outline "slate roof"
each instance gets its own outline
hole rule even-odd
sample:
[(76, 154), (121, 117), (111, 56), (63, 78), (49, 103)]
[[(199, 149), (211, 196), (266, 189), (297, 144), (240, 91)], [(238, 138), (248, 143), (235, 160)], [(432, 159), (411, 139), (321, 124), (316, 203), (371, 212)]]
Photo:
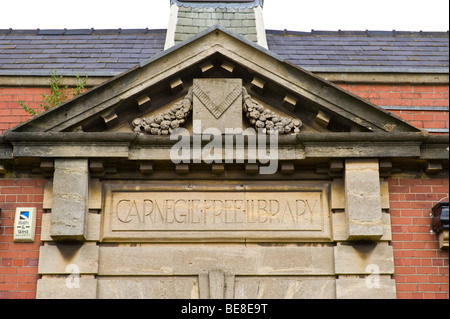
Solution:
[(343, 31), (333, 32), (321, 31), (303, 32), (281, 31), (267, 31), (269, 49), (277, 53), (288, 60), (311, 71), (324, 72), (338, 71), (343, 72), (400, 72), (449, 73), (449, 32), (422, 32), (370, 31)]
[(246, 8), (252, 8), (258, 6), (263, 6), (263, 0), (171, 0), (171, 5), (176, 3), (179, 7), (184, 6), (184, 7), (199, 8), (222, 8), (220, 9), (231, 8), (239, 9)]
[[(406, 72), (429, 73), (449, 73), (449, 32), (379, 32), (373, 31), (351, 32), (347, 31), (327, 32), (322, 31), (302, 32), (267, 30), (269, 50), (299, 66), (314, 72)], [(71, 30), (0, 30), (0, 75), (49, 75), (52, 69), (58, 69), (58, 74), (65, 75), (114, 76), (135, 66), (163, 50), (167, 30), (130, 29), (98, 30), (91, 29)]]
[(75, 74), (84, 75), (114, 76), (133, 67), (163, 50), (166, 36), (166, 30), (149, 30), (145, 29), (131, 30), (99, 30), (88, 29), (84, 30), (0, 30), (0, 75), (4, 74), (49, 75), (52, 69), (56, 69), (60, 75), (71, 75)]

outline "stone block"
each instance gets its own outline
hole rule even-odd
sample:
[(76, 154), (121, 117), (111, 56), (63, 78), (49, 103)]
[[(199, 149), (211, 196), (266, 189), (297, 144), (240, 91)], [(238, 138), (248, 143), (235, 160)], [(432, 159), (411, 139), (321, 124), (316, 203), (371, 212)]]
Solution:
[(108, 277), (104, 278), (100, 277), (98, 280), (98, 299), (199, 299), (199, 291), (198, 276), (153, 276), (151, 277)]
[(258, 41), (258, 38), (256, 34), (250, 34), (245, 36), (249, 41), (256, 42)]
[(177, 23), (180, 26), (191, 26), (193, 22), (193, 20), (188, 18), (183, 18), (179, 17)]
[(344, 244), (334, 247), (335, 265), (335, 270), (336, 274), (368, 274), (366, 275), (375, 274), (394, 274), (394, 262), (393, 247), (389, 246), (385, 243), (364, 243), (366, 244), (359, 243), (351, 245)]
[(201, 12), (203, 13), (198, 13), (199, 17), (198, 15), (198, 18), (201, 19), (207, 20), (212, 18), (212, 13), (208, 12)]
[(41, 241), (45, 242), (46, 241), (53, 241), (53, 240), (50, 236), (51, 216), (52, 215), (48, 213), (44, 213), (43, 215), (42, 213), (41, 226)]
[(246, 27), (256, 27), (256, 20), (254, 19), (247, 19), (243, 21), (243, 26)]
[(211, 19), (213, 19), (220, 20), (224, 18), (224, 14), (220, 12), (215, 12), (211, 14)]
[(254, 32), (252, 33), (252, 29), (251, 31), (248, 27), (242, 26), (236, 26), (233, 31), (234, 32), (238, 34), (242, 35), (246, 37), (246, 36), (251, 34), (256, 34), (256, 32)]
[(199, 13), (195, 12), (190, 12), (188, 13), (184, 13), (184, 14), (183, 16), (180, 12), (178, 15), (178, 17), (183, 17), (193, 19), (198, 19), (199, 17)]
[(341, 276), (336, 281), (336, 298), (339, 299), (396, 299), (396, 293), (395, 280), (391, 279), (390, 276), (381, 276), (377, 277), (369, 276), (365, 278), (341, 278)]
[(298, 247), (294, 245), (283, 246), (237, 245), (195, 245), (189, 244), (149, 245), (135, 246), (131, 245), (109, 246), (100, 247), (99, 275), (99, 298), (120, 298), (124, 297), (143, 298), (193, 298), (210, 299), (261, 298), (265, 299), (282, 298), (335, 298), (335, 281), (333, 265), (333, 247), (325, 244)]
[[(87, 224), (86, 241), (100, 241), (101, 221), (101, 215), (94, 213), (89, 213), (87, 219)], [(46, 242), (53, 241), (50, 235), (51, 217), (51, 213), (47, 213), (42, 215), (41, 233), (41, 241)]]
[(214, 26), (218, 24), (220, 24), (220, 20), (214, 19), (208, 19), (210, 20), (205, 20), (205, 26), (208, 28)]
[[(346, 241), (348, 237), (348, 228), (346, 220), (345, 213), (341, 212), (332, 214), (332, 221), (333, 241)], [(391, 219), (389, 213), (382, 213), (383, 231), (383, 236), (378, 240), (384, 242), (392, 240)]]
[(99, 179), (91, 179), (89, 183), (88, 204), (88, 208), (92, 210), (101, 210), (102, 208), (102, 184)]
[(99, 247), (94, 243), (86, 243), (82, 244), (50, 244), (40, 247), (40, 255), (38, 269), (38, 273), (42, 275), (45, 274), (55, 274), (59, 275), (64, 274), (71, 274), (75, 273), (80, 274), (96, 274), (98, 271)]
[(380, 193), (381, 207), (383, 210), (387, 210), (390, 209), (390, 203), (389, 190), (389, 186), (388, 182), (384, 181), (380, 182)]
[(52, 217), (50, 233), (51, 237), (55, 240), (70, 240), (81, 241), (85, 240), (86, 232), (86, 216), (88, 212), (89, 173), (88, 166), (88, 160), (84, 159), (55, 159), (55, 168), (53, 184), (52, 203)]
[(331, 184), (331, 195), (330, 202), (332, 211), (333, 210), (344, 210), (345, 208), (345, 195), (344, 180), (342, 179), (335, 179)]
[(252, 83), (251, 81), (252, 89), (252, 90), (258, 93), (258, 94), (262, 94), (264, 90), (266, 83), (265, 81), (257, 77), (254, 77)]
[(242, 79), (194, 79), (193, 121), (201, 121), (202, 130), (209, 128), (213, 128), (218, 129), (223, 135), (226, 128), (242, 128)]
[(235, 65), (234, 64), (227, 61), (225, 61), (221, 64), (221, 68), (231, 74), (232, 74), (235, 68)]
[[(225, 275), (219, 271), (215, 271), (213, 276), (218, 275), (211, 282), (211, 275), (189, 276), (181, 276), (117, 277), (98, 277), (98, 298), (118, 299), (224, 299), (335, 299), (335, 278), (330, 276), (321, 277), (307, 276), (237, 276)], [(210, 289), (214, 290), (210, 294), (203, 291)]]
[(235, 13), (234, 15), (234, 19), (237, 20), (241, 20), (245, 21), (245, 20), (253, 18), (254, 20), (254, 14), (242, 13)]
[(315, 123), (325, 128), (327, 128), (332, 117), (330, 117), (332, 116), (321, 111), (319, 111), (315, 119)]
[(227, 20), (234, 20), (234, 18), (235, 14), (233, 13), (223, 13), (223, 18)]
[(52, 197), (53, 181), (49, 181), (44, 185), (43, 204), (43, 209), (46, 210), (51, 209), (52, 205)]
[(298, 102), (298, 99), (294, 96), (290, 94), (286, 94), (286, 95), (283, 101), (283, 105), (287, 107), (291, 107), (291, 108), (296, 106)]
[(208, 19), (198, 19), (193, 22), (193, 26), (202, 27), (200, 28), (206, 27), (207, 23), (205, 22), (210, 20)]
[(348, 240), (379, 240), (383, 235), (382, 214), (381, 216), (380, 180), (377, 160), (347, 160), (345, 164), (345, 209), (348, 226)]
[(146, 94), (144, 94), (140, 96), (136, 99), (136, 101), (140, 110), (142, 111), (149, 107), (151, 104), (151, 98)]
[(97, 295), (97, 280), (92, 276), (81, 276), (71, 275), (62, 278), (58, 277), (45, 276), (37, 281), (36, 299), (96, 299)]
[(209, 273), (209, 281), (210, 299), (224, 299), (225, 293), (225, 274), (223, 271), (217, 270), (211, 270)]
[[(99, 179), (90, 179), (89, 183), (88, 204), (88, 208), (91, 210), (102, 210), (102, 184)], [(50, 181), (45, 184), (44, 188), (43, 209), (52, 209), (53, 195), (53, 183), (54, 182)]]
[[(343, 179), (335, 179), (331, 185), (331, 210), (345, 210), (345, 188)], [(384, 211), (390, 209), (389, 188), (388, 182), (382, 181), (380, 183), (380, 193), (381, 207)]]
[(194, 274), (209, 274), (209, 271), (220, 270), (227, 274), (246, 275), (265, 275), (282, 276), (307, 274), (312, 275), (334, 275), (333, 257), (333, 246), (269, 247), (234, 245), (182, 246), (153, 245), (140, 247), (122, 246), (118, 247), (100, 246), (99, 275), (106, 276), (172, 276)]
[[(185, 28), (185, 32), (189, 34), (196, 34), (200, 32), (204, 29), (204, 27), (200, 28), (199, 26), (194, 26), (195, 25), (191, 26), (186, 26)], [(188, 39), (190, 37), (189, 35)]]
[(266, 276), (262, 277), (238, 276), (235, 281), (234, 295), (233, 298), (238, 299), (334, 299), (336, 295), (335, 292), (335, 278), (326, 276), (322, 277), (302, 276)]
[(221, 20), (219, 24), (224, 27), (228, 28), (231, 27), (231, 20)]
[(375, 241), (379, 241), (383, 234), (383, 227), (380, 223), (368, 225), (366, 224), (357, 224), (353, 222), (348, 224), (348, 241), (364, 241), (366, 240)]

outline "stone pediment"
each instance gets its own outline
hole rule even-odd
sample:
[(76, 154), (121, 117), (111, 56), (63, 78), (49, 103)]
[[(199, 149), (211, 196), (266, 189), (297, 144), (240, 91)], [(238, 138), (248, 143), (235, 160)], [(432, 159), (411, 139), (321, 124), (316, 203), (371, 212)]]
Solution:
[[(253, 133), (260, 129), (262, 133), (276, 132), (278, 134), (292, 134), (299, 133), (303, 124), (301, 120), (288, 116), (277, 110), (273, 110), (252, 98), (243, 85), (241, 79), (211, 78), (195, 79), (186, 96), (181, 100), (170, 104), (162, 110), (152, 111), (146, 116), (134, 119), (131, 124), (135, 133), (141, 135), (169, 135), (175, 130), (181, 127), (186, 127), (191, 135), (195, 132), (194, 123), (199, 129), (216, 129), (217, 134), (239, 133), (240, 131), (248, 133), (252, 131), (248, 128), (254, 129)], [(114, 129), (120, 131), (129, 131), (131, 126), (126, 123)]]
[[(85, 93), (14, 128), (13, 132), (133, 132), (140, 134), (152, 134), (151, 128), (144, 128), (158, 123), (138, 123), (140, 119), (156, 118), (170, 114), (163, 126), (156, 134), (165, 134), (178, 125), (184, 126), (192, 132), (192, 122), (197, 110), (181, 115), (182, 106), (190, 96), (208, 109), (212, 120), (227, 123), (243, 123), (241, 127), (265, 128), (274, 124), (268, 117), (287, 120), (284, 126), (280, 125), (281, 133), (326, 132), (378, 132), (387, 133), (420, 131), (400, 118), (286, 61), (269, 51), (221, 27), (216, 26), (183, 43), (161, 53), (130, 70), (90, 90)], [(236, 103), (241, 106), (234, 118), (229, 118), (231, 105)], [(210, 87), (220, 95), (213, 102), (208, 91)], [(239, 81), (240, 85), (228, 87), (232, 81)]]

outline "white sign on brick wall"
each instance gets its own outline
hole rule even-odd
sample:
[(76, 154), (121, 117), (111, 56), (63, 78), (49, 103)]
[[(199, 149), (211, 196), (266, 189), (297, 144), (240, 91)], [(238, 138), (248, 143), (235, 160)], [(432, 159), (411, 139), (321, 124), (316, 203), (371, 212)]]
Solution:
[(17, 207), (16, 210), (14, 226), (14, 242), (34, 242), (36, 221), (36, 207), (21, 208)]

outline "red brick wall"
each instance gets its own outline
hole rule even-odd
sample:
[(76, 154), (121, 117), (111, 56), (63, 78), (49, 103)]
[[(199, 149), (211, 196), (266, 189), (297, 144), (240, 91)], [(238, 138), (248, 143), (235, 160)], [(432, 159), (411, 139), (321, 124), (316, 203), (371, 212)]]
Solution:
[(24, 111), (17, 101), (22, 100), (28, 107), (37, 108), (40, 103), (43, 99), (41, 94), (50, 94), (50, 88), (35, 88), (13, 87), (0, 87), (0, 134), (2, 134), (8, 129), (31, 118), (31, 115)]
[(388, 180), (390, 193), (390, 212), (392, 227), (392, 243), (394, 250), (395, 276), (397, 291), (397, 298), (402, 299), (424, 299), (449, 298), (449, 251), (439, 249), (436, 235), (431, 233), (431, 208), (441, 200), (449, 197), (449, 179), (392, 178)]
[[(343, 88), (379, 106), (393, 106), (416, 107), (449, 107), (449, 85), (385, 85), (369, 84), (367, 85), (339, 85)], [(404, 110), (388, 110), (391, 112), (410, 122), (413, 125), (419, 128), (432, 129), (449, 129), (449, 115), (448, 111)]]
[[(43, 195), (44, 186), (47, 180), (35, 179), (0, 179), (0, 206), (1, 210), (0, 215), (0, 299), (33, 299), (36, 295), (36, 287), (38, 276), (38, 265), (39, 251), (41, 244), (40, 238)], [(36, 234), (34, 243), (13, 243), (13, 226), (16, 207), (37, 207)]]

